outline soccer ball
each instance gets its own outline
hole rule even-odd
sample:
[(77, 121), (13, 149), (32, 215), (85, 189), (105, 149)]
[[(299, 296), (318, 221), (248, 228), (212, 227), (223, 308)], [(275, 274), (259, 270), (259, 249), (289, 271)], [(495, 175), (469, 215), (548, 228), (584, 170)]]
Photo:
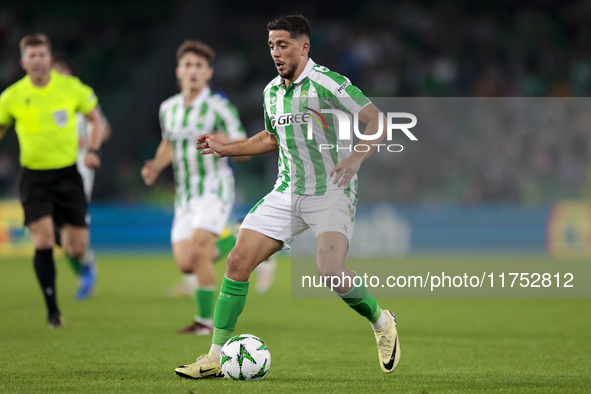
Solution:
[(227, 341), (223, 347), (220, 354), (221, 358), (220, 362), (223, 374), (227, 379), (236, 380), (260, 380), (266, 375), (270, 367), (271, 359), (270, 351), (265, 343), (259, 338), (253, 335), (247, 334), (241, 334), (234, 337)]

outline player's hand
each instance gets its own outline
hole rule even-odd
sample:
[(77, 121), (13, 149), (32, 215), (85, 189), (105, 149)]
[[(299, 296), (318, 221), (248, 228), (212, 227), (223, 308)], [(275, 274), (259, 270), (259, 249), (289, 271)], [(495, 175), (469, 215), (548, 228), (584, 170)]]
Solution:
[(210, 134), (203, 134), (198, 137), (196, 149), (201, 150), (200, 154), (204, 155), (209, 154), (213, 154), (219, 158), (225, 157), (225, 155), (221, 152), (225, 144), (220, 141), (219, 138), (214, 135)]
[(85, 155), (85, 157), (84, 162), (85, 166), (91, 169), (96, 169), (101, 167), (101, 162), (100, 158), (97, 153), (90, 151)]
[(159, 174), (154, 164), (153, 160), (148, 160), (146, 161), (145, 161), (144, 165), (141, 170), (141, 175), (146, 185), (150, 186), (153, 185)]
[(335, 165), (330, 172), (329, 177), (335, 176), (333, 181), (333, 185), (338, 183), (338, 187), (346, 186), (350, 181), (353, 176), (359, 171), (363, 159), (352, 155), (352, 156), (342, 160)]

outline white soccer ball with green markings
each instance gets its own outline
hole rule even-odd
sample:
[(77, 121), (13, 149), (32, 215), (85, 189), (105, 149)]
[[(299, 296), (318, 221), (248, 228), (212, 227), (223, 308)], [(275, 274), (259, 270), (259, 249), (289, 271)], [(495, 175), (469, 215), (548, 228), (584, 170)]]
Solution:
[(247, 334), (242, 334), (233, 337), (225, 343), (221, 351), (220, 357), (220, 362), (223, 374), (227, 379), (236, 380), (260, 380), (266, 375), (270, 367), (271, 361), (271, 357), (270, 352), (266, 344), (259, 338), (253, 335)]

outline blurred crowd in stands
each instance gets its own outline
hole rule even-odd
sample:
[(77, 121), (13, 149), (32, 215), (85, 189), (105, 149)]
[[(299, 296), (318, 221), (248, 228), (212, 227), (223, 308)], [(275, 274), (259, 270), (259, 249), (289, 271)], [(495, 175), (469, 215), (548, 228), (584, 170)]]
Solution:
[[(591, 91), (591, 2), (580, 0), (567, 2), (531, 1), (522, 2), (500, 1), (484, 2), (440, 0), (354, 2), (347, 0), (330, 6), (304, 1), (297, 8), (312, 21), (311, 58), (348, 77), (370, 97), (438, 97), (430, 103), (446, 102), (442, 97), (577, 97), (569, 102), (496, 100), (480, 106), (474, 98), (474, 111), (489, 107), (473, 125), (428, 121), (434, 127), (422, 127), (418, 142), (406, 144), (404, 154), (375, 160), (366, 166), (372, 186), (361, 193), (362, 203), (383, 200), (399, 203), (549, 203), (558, 198), (590, 197), (591, 123), (585, 113)], [(110, 144), (121, 144), (127, 148), (97, 175), (106, 187), (95, 189), (99, 200), (131, 202), (172, 201), (171, 172), (152, 191), (142, 185), (138, 172), (143, 161), (152, 155), (160, 139), (156, 104), (137, 110), (124, 110), (134, 105), (132, 92), (142, 85), (155, 104), (175, 93), (173, 68), (175, 47), (167, 39), (178, 26), (195, 24), (195, 37), (209, 43), (217, 52), (212, 88), (225, 93), (236, 105), (249, 135), (263, 130), (262, 89), (276, 74), (266, 43), (266, 23), (278, 15), (294, 12), (294, 8), (262, 3), (253, 8), (234, 0), (223, 0), (207, 7), (207, 25), (203, 27), (182, 12), (189, 0), (166, 2), (31, 2), (35, 8), (19, 3), (0, 5), (0, 90), (24, 75), (18, 64), (18, 41), (25, 33), (42, 30), (54, 41), (54, 48), (70, 55), (79, 76), (96, 89), (104, 110), (113, 127), (114, 137)], [(277, 172), (276, 156), (270, 155), (236, 166), (239, 202), (255, 202), (272, 185)], [(15, 195), (16, 147), (14, 135), (0, 145), (0, 192), (3, 197)], [(166, 68), (143, 73), (146, 64), (156, 63), (163, 57), (171, 59)], [(491, 103), (514, 103), (516, 107), (496, 117)], [(153, 80), (169, 78), (166, 90), (151, 88)], [(129, 130), (132, 125), (149, 118), (143, 130)], [(518, 115), (520, 111), (529, 111), (525, 121)]]

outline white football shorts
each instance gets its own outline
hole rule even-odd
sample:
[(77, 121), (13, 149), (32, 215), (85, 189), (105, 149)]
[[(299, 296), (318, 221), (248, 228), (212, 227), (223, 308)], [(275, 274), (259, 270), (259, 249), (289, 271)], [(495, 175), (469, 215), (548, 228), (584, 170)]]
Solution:
[(313, 231), (316, 237), (325, 232), (337, 232), (343, 234), (350, 243), (354, 228), (355, 206), (353, 192), (350, 197), (342, 191), (335, 191), (322, 196), (310, 195), (297, 195), (287, 191), (280, 192), (273, 190), (254, 206), (244, 220), (240, 228), (252, 230), (284, 243), (283, 250), (289, 250), (292, 241), (309, 228)]
[(202, 229), (210, 232), (216, 235), (220, 235), (224, 229), (231, 213), (234, 200), (234, 197), (223, 199), (215, 195), (206, 195), (192, 198), (180, 208), (175, 208), (175, 213), (172, 225), (171, 236), (171, 242), (174, 243), (185, 240), (190, 239), (194, 229)]

